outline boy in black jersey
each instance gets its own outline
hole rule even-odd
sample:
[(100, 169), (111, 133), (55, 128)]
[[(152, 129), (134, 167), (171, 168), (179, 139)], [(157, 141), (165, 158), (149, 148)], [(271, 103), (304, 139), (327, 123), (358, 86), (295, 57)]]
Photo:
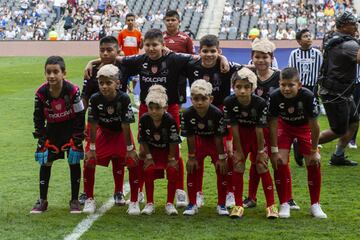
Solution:
[(230, 96), (225, 99), (224, 106), (225, 120), (230, 124), (233, 130), (234, 157), (233, 158), (233, 179), (235, 198), (235, 204), (229, 217), (238, 218), (242, 217), (244, 211), (242, 198), (243, 194), (243, 174), (245, 170), (245, 162), (249, 154), (251, 154), (250, 161), (256, 166), (256, 170), (260, 177), (262, 182), (267, 204), (266, 211), (267, 218), (278, 218), (277, 209), (275, 205), (272, 179), (267, 166), (268, 158), (267, 152), (265, 146), (263, 128), (267, 126), (267, 103), (260, 97), (252, 94), (257, 85), (256, 75), (252, 71), (247, 68), (243, 68), (235, 73), (232, 79), (232, 84), (235, 94)]
[[(113, 167), (113, 172), (124, 172), (124, 166), (127, 165), (129, 172), (129, 179), (131, 195), (128, 211), (129, 215), (140, 215), (140, 209), (137, 201), (138, 193), (138, 168), (137, 163), (138, 159), (133, 142), (132, 135), (130, 129), (130, 123), (136, 122), (133, 115), (130, 99), (128, 95), (122, 91), (118, 90), (119, 84), (118, 76), (119, 70), (115, 65), (109, 64), (101, 67), (97, 73), (100, 91), (92, 95), (89, 102), (89, 109), (88, 120), (90, 124), (89, 151), (86, 153), (89, 164), (95, 164), (107, 167), (111, 160)], [(91, 213), (95, 211), (95, 199), (89, 198), (85, 201), (84, 212)], [(89, 188), (94, 189), (94, 182), (92, 182)]]
[(288, 180), (288, 173), (286, 170), (288, 163), (290, 148), (294, 138), (298, 139), (300, 148), (299, 149), (300, 153), (304, 156), (307, 168), (308, 176), (308, 184), (311, 201), (311, 214), (317, 218), (326, 218), (327, 216), (322, 210), (319, 203), (321, 182), (320, 161), (320, 155), (318, 151), (318, 143), (320, 130), (317, 118), (319, 114), (319, 105), (317, 99), (311, 91), (302, 87), (297, 70), (294, 68), (286, 68), (281, 72), (280, 89), (275, 90), (270, 96), (269, 112), (270, 114), (270, 129), (271, 159), (274, 170), (274, 174), (279, 176), (276, 182), (277, 190), (281, 206), (280, 205), (279, 218), (290, 218), (290, 207), (288, 203), (290, 196), (287, 190)]
[[(120, 52), (119, 48), (118, 43), (115, 37), (111, 36), (108, 36), (101, 39), (99, 45), (99, 54), (101, 61), (98, 65), (94, 65), (92, 69), (92, 75), (90, 79), (84, 79), (82, 92), (81, 95), (85, 108), (85, 110), (88, 108), (89, 100), (92, 95), (99, 92), (99, 85), (97, 77), (97, 73), (101, 67), (107, 64), (116, 64), (116, 58)], [(95, 171), (95, 165), (85, 159), (84, 163), (83, 172), (84, 193), (81, 194), (79, 199), (81, 204), (84, 204), (87, 199), (93, 200), (93, 191)], [(124, 171), (114, 171), (117, 169), (113, 167), (113, 172), (115, 183), (115, 191), (114, 196), (115, 204), (120, 205), (125, 205), (125, 199), (123, 193)], [(124, 76), (123, 75), (123, 69), (121, 65), (118, 65), (119, 70), (120, 89), (126, 93), (127, 87), (126, 83), (123, 83)], [(89, 146), (90, 140), (89, 138), (90, 124), (87, 124), (86, 131), (86, 140), (85, 151), (89, 151)]]
[(84, 107), (81, 101), (79, 87), (64, 79), (66, 74), (64, 59), (58, 56), (50, 56), (45, 63), (45, 70), (46, 82), (39, 87), (35, 94), (34, 126), (35, 128), (34, 137), (38, 139), (38, 144), (34, 159), (40, 163), (40, 197), (31, 211), (31, 213), (41, 213), (47, 210), (48, 203), (47, 196), (52, 164), (55, 160), (64, 158), (64, 152), (67, 152), (67, 156), (70, 169), (71, 183), (70, 213), (81, 213), (78, 197), (81, 174), (80, 165), (80, 160), (84, 157), (82, 144), (84, 127)]
[(154, 85), (148, 89), (149, 91), (145, 100), (149, 111), (143, 115), (139, 121), (139, 142), (145, 154), (146, 158), (144, 162), (144, 176), (147, 200), (147, 204), (141, 212), (143, 214), (150, 215), (154, 213), (155, 209), (153, 196), (154, 192), (154, 181), (156, 178), (156, 169), (166, 170), (167, 180), (168, 178), (167, 193), (167, 202), (165, 208), (167, 215), (177, 215), (178, 213), (173, 204), (176, 189), (176, 185), (178, 177), (179, 159), (178, 145), (181, 141), (179, 136), (178, 129), (176, 122), (170, 114), (166, 112), (167, 102), (167, 96), (165, 88), (160, 85)]
[(181, 123), (181, 135), (187, 137), (188, 151), (188, 161), (186, 166), (187, 170), (187, 181), (189, 200), (189, 204), (183, 214), (186, 215), (193, 215), (197, 213), (199, 207), (196, 200), (198, 188), (197, 183), (198, 175), (203, 175), (203, 168), (199, 168), (199, 164), (203, 166), (205, 157), (210, 156), (216, 169), (218, 197), (217, 211), (219, 215), (229, 215), (228, 211), (225, 205), (227, 181), (226, 182), (227, 172), (227, 164), (226, 160), (227, 156), (224, 152), (223, 136), (225, 135), (225, 126), (222, 112), (211, 103), (213, 90), (212, 85), (203, 79), (194, 81), (191, 87), (191, 98), (193, 106), (190, 107), (183, 113)]

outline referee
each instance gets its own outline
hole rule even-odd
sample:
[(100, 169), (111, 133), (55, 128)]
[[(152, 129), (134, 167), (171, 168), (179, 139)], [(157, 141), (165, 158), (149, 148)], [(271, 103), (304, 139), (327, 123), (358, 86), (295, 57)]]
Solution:
[[(288, 66), (295, 68), (298, 70), (302, 84), (302, 86), (308, 89), (313, 92), (317, 97), (317, 89), (316, 87), (319, 74), (323, 59), (321, 51), (312, 47), (312, 39), (310, 31), (307, 29), (303, 29), (296, 33), (296, 39), (300, 47), (296, 49), (291, 52), (289, 57)], [(296, 162), (299, 166), (303, 166), (303, 156), (299, 153), (297, 139), (295, 139), (293, 144), (294, 148), (294, 157)]]

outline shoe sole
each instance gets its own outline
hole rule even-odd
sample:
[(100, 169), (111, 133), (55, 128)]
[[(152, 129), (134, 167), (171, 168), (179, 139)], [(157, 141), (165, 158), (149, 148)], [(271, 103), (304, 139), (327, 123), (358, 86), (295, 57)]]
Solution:
[(189, 204), (185, 203), (176, 203), (176, 207), (178, 208), (182, 208), (187, 206)]
[(284, 219), (290, 218), (290, 215), (283, 216), (279, 215), (279, 218)]
[(71, 210), (70, 213), (73, 214), (80, 214), (83, 212), (80, 210)]
[(293, 210), (298, 211), (302, 209), (299, 207), (290, 207), (290, 210)]
[(142, 214), (140, 212), (136, 213), (132, 213), (126, 212), (129, 214), (127, 215), (134, 216), (138, 216)]
[(230, 218), (235, 219), (241, 219), (242, 217), (243, 216), (234, 215), (230, 215), (229, 214)]
[(45, 211), (41, 211), (31, 210), (30, 213), (33, 214), (40, 214), (45, 212), (46, 210)]
[(96, 212), (94, 211), (85, 211), (84, 210), (81, 212), (88, 214), (92, 214)]
[(279, 216), (267, 216), (267, 219), (275, 219), (279, 218)]
[(120, 206), (125, 206), (126, 204), (126, 200), (125, 202), (119, 203), (115, 203), (115, 205)]
[(165, 213), (169, 216), (177, 216), (179, 214), (177, 213), (174, 212), (170, 213)]

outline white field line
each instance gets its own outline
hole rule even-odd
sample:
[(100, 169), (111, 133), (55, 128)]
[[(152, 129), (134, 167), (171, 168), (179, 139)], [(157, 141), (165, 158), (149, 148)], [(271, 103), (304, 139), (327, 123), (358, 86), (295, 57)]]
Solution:
[[(64, 240), (76, 240), (80, 238), (85, 232), (89, 230), (93, 223), (99, 218), (105, 214), (108, 210), (112, 208), (114, 204), (114, 200), (112, 196), (108, 201), (99, 208), (95, 213), (91, 214), (79, 223), (74, 229), (71, 234), (68, 235), (64, 237)], [(129, 183), (125, 183), (124, 186), (124, 195), (126, 195), (129, 191)]]

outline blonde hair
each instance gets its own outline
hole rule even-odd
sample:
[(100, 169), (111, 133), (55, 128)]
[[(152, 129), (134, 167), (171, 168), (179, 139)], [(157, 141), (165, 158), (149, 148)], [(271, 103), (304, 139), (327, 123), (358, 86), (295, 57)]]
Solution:
[(151, 103), (157, 104), (161, 107), (166, 107), (167, 105), (168, 97), (166, 93), (166, 89), (163, 86), (159, 85), (152, 85), (149, 89), (145, 100), (147, 107)]
[(211, 83), (207, 82), (208, 81), (201, 79), (197, 79), (199, 80), (194, 81), (192, 85), (191, 86), (191, 94), (197, 95), (198, 94), (205, 96), (210, 96), (212, 93), (212, 88), (213, 90)]
[(252, 91), (254, 91), (257, 87), (257, 77), (254, 72), (249, 69), (245, 67), (241, 68), (241, 69), (234, 73), (231, 79), (232, 86), (234, 86), (235, 82), (238, 80), (246, 80), (250, 83), (252, 84)]

